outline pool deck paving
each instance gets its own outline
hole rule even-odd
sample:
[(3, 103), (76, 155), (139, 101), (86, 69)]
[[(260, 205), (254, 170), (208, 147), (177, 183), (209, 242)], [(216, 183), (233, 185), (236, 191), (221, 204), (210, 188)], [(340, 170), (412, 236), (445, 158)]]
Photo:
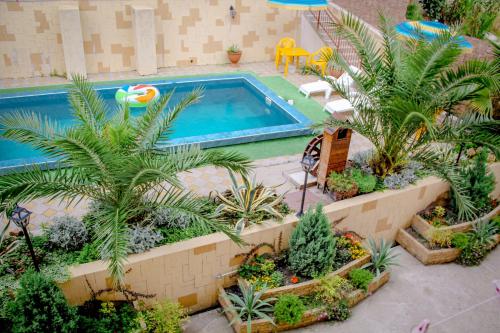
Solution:
[[(234, 149), (251, 157), (258, 156), (271, 156), (273, 157), (256, 160), (254, 172), (258, 181), (262, 181), (267, 186), (276, 186), (279, 193), (288, 192), (290, 206), (297, 211), (300, 204), (300, 196), (286, 177), (286, 173), (300, 170), (300, 152), (309, 140), (304, 137), (285, 139), (289, 141), (274, 140), (227, 147), (220, 149)], [(305, 98), (299, 96), (295, 87), (303, 83), (315, 81), (318, 77), (294, 73), (290, 73), (287, 78), (280, 81), (281, 72), (276, 70), (274, 62), (245, 63), (238, 66), (224, 65), (217, 65), (195, 66), (182, 68), (174, 67), (160, 69), (156, 75), (148, 76), (140, 76), (134, 71), (128, 72), (93, 74), (88, 75), (89, 80), (96, 82), (119, 80), (145, 80), (166, 77), (244, 72), (257, 74), (261, 79), (289, 94), (293, 93), (298, 103), (308, 103)], [(38, 234), (44, 224), (50, 224), (57, 217), (68, 215), (79, 217), (83, 216), (87, 210), (88, 202), (84, 199), (76, 205), (68, 206), (65, 202), (40, 198), (27, 203), (21, 204), (33, 213), (29, 227), (34, 234)], [(226, 170), (212, 167), (206, 167), (193, 170), (179, 175), (185, 187), (202, 196), (206, 196), (217, 191), (223, 191), (231, 186), (230, 179)], [(68, 80), (58, 77), (39, 77), (23, 79), (0, 79), (0, 89), (7, 89), (67, 84)], [(371, 145), (367, 139), (355, 133), (351, 139), (350, 154), (363, 150), (369, 149)], [(322, 94), (312, 96), (311, 100), (318, 102), (314, 108), (319, 114), (308, 109), (309, 117), (316, 121), (324, 118), (326, 114), (320, 110), (319, 105), (324, 105), (326, 101)], [(314, 189), (310, 189), (310, 194), (306, 198), (306, 206), (317, 201), (328, 203), (330, 199)], [(331, 100), (339, 97), (334, 95)], [(290, 149), (292, 142), (295, 147)], [(4, 217), (0, 217), (0, 224)]]
[[(355, 307), (350, 318), (344, 322), (325, 322), (291, 331), (301, 333), (408, 333), (424, 319), (428, 319), (431, 325), (427, 333), (500, 333), (500, 295), (496, 294), (492, 281), (500, 278), (500, 248), (493, 250), (482, 264), (476, 267), (463, 267), (454, 263), (441, 265), (425, 266), (399, 246), (394, 249), (399, 255), (398, 260), (400, 265), (392, 268), (390, 281), (374, 294)], [(232, 332), (225, 317), (218, 308), (209, 311), (193, 315), (185, 328), (185, 333), (228, 333)]]

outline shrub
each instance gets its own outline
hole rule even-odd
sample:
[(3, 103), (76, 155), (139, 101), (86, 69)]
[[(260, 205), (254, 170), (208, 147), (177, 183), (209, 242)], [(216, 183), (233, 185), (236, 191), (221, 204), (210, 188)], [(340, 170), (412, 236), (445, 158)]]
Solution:
[(344, 321), (348, 319), (350, 317), (351, 313), (348, 304), (348, 303), (345, 299), (340, 301), (336, 305), (329, 307), (327, 307), (327, 312), (328, 318), (329, 320)]
[(422, 8), (421, 8), (419, 3), (413, 1), (408, 4), (406, 11), (406, 19), (413, 21), (419, 21), (423, 19), (422, 12)]
[[(495, 186), (495, 179), (492, 173), (487, 170), (487, 152), (484, 148), (474, 159), (473, 164), (470, 166), (464, 167), (460, 172), (463, 184), (463, 188), (465, 192), (469, 197), (475, 209), (479, 212), (484, 212), (491, 208), (491, 201), (489, 196)], [(457, 206), (455, 197), (456, 193), (452, 192), (452, 206), (456, 209)]]
[(182, 333), (182, 325), (187, 319), (187, 314), (180, 304), (167, 299), (159, 303), (155, 304), (152, 308), (140, 311), (138, 319), (143, 321), (146, 327), (146, 329), (142, 332), (161, 333), (165, 332), (172, 333)]
[(73, 332), (76, 328), (76, 310), (68, 305), (62, 293), (56, 285), (42, 274), (34, 272), (27, 272), (20, 278), (20, 287), (17, 292), (15, 300), (8, 304), (8, 310), (13, 322), (13, 332)]
[(311, 208), (301, 217), (298, 225), (294, 230), (290, 239), (288, 261), (293, 272), (306, 276), (311, 277), (324, 273), (331, 268), (335, 254), (335, 244), (330, 225), (326, 216), (322, 211), (322, 206), (319, 204), (314, 212)]
[(306, 308), (302, 301), (298, 296), (290, 294), (291, 295), (283, 295), (279, 297), (274, 307), (274, 317), (278, 323), (284, 323), (292, 325), (299, 323), (306, 309)]
[(137, 318), (138, 313), (130, 303), (126, 302), (111, 302), (89, 301), (79, 308), (79, 313), (78, 332), (112, 333), (119, 332), (135, 332), (139, 325)]
[(319, 279), (319, 283), (316, 287), (314, 291), (314, 298), (318, 301), (328, 306), (334, 306), (338, 304), (341, 300), (345, 299), (348, 294), (354, 289), (351, 283), (346, 279), (336, 275), (332, 276), (326, 276)]
[(496, 232), (499, 233), (500, 233), (500, 215), (498, 216), (497, 216), (491, 220), (491, 224), (493, 224), (496, 229)]
[(87, 263), (92, 261), (99, 260), (101, 257), (96, 245), (93, 243), (86, 243), (80, 252), (78, 257), (77, 259), (77, 263), (80, 264)]
[(486, 221), (479, 221), (474, 224), (473, 228), (470, 234), (471, 238), (475, 240), (479, 243), (483, 245), (489, 246), (494, 242), (493, 237), (497, 231), (495, 225)]
[(460, 264), (467, 266), (472, 266), (479, 265), (482, 261), (488, 252), (488, 247), (484, 244), (479, 243), (477, 240), (470, 240), (467, 246), (463, 248), (459, 256), (456, 261)]
[(188, 227), (191, 225), (191, 221), (190, 217), (173, 210), (169, 208), (161, 207), (154, 212), (152, 218), (152, 223), (156, 226), (160, 227), (173, 228), (181, 228), (183, 229)]
[(422, 165), (416, 162), (412, 161), (407, 165), (407, 167), (400, 171), (389, 175), (384, 179), (384, 186), (390, 189), (400, 189), (404, 188), (418, 180), (419, 176), (419, 172), (422, 168)]
[(469, 238), (467, 234), (458, 232), (453, 234), (451, 240), (451, 245), (456, 248), (461, 249), (463, 249), (467, 247), (469, 243)]
[(81, 249), (88, 239), (88, 232), (83, 222), (71, 216), (56, 217), (53, 224), (49, 226), (46, 232), (46, 235), (50, 244), (54, 247), (72, 251)]
[(366, 291), (368, 290), (368, 286), (373, 279), (375, 275), (371, 272), (365, 269), (353, 269), (349, 274), (350, 281), (353, 286), (357, 288), (362, 289)]
[(357, 185), (351, 176), (342, 173), (332, 172), (329, 176), (327, 180), (327, 184), (329, 189), (342, 195), (342, 197), (351, 197), (355, 195), (357, 191)]
[(431, 247), (439, 247), (444, 248), (449, 247), (451, 246), (452, 236), (453, 232), (450, 230), (438, 228), (434, 227), (435, 228), (431, 228), (427, 231), (427, 235), (428, 241)]
[(419, 1), (428, 17), (433, 20), (439, 20), (443, 17), (443, 12), (446, 6), (446, 0), (419, 0)]
[(366, 173), (359, 169), (351, 169), (351, 176), (354, 181), (357, 185), (360, 193), (368, 193), (373, 192), (376, 186), (377, 182), (377, 178), (373, 175)]
[(161, 236), (159, 232), (155, 231), (149, 226), (141, 226), (137, 225), (129, 229), (129, 253), (142, 253), (154, 247), (155, 247), (156, 243), (161, 241), (163, 237)]

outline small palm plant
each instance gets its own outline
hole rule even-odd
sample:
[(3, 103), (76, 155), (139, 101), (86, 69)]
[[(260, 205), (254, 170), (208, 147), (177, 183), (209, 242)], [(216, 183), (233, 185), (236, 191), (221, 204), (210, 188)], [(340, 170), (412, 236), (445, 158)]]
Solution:
[(363, 268), (369, 268), (378, 276), (384, 271), (393, 266), (398, 265), (396, 259), (398, 254), (392, 254), (392, 244), (386, 242), (382, 238), (378, 247), (377, 244), (373, 239), (369, 239), (369, 245), (371, 257), (371, 262), (370, 262), (363, 266)]
[(105, 102), (84, 78), (78, 75), (72, 77), (73, 83), (68, 96), (77, 124), (70, 128), (63, 128), (56, 122), (33, 113), (21, 112), (0, 115), (0, 133), (3, 138), (29, 144), (38, 149), (50, 158), (60, 160), (59, 165), (53, 170), (45, 172), (41, 166), (33, 165), (22, 173), (13, 173), (0, 177), (0, 212), (7, 213), (18, 202), (24, 202), (43, 197), (67, 200), (71, 203), (86, 198), (98, 203), (99, 208), (95, 215), (97, 241), (102, 258), (109, 261), (109, 270), (117, 287), (123, 285), (124, 267), (129, 245), (129, 224), (144, 220), (150, 210), (163, 205), (174, 213), (181, 213), (203, 228), (223, 231), (234, 240), (239, 240), (229, 228), (204, 211), (205, 205), (192, 194), (184, 190), (177, 174), (191, 169), (209, 165), (226, 168), (235, 172), (246, 173), (251, 162), (241, 154), (218, 151), (203, 151), (197, 146), (157, 151), (157, 144), (166, 142), (176, 118), (186, 108), (201, 99), (201, 91), (197, 90), (187, 94), (179, 103), (166, 109), (174, 91), (165, 93), (156, 101), (149, 104), (143, 114), (132, 118), (127, 106), (120, 106), (114, 111), (109, 110)]
[(323, 77), (344, 98), (350, 101), (356, 112), (349, 120), (341, 120), (331, 117), (319, 126), (349, 128), (370, 140), (374, 147), (374, 154), (369, 162), (373, 173), (382, 179), (405, 168), (412, 159), (419, 162), (431, 171), (449, 182), (458, 195), (459, 213), (461, 217), (473, 217), (475, 209), (461, 187), (450, 146), (458, 144), (472, 143), (487, 147), (500, 156), (500, 123), (487, 116), (491, 111), (491, 97), (500, 87), (499, 65), (485, 61), (471, 60), (461, 64), (457, 63), (462, 51), (451, 34), (444, 34), (429, 43), (425, 41), (400, 41), (394, 28), (382, 16), (380, 27), (382, 37), (380, 42), (374, 38), (365, 24), (350, 15), (343, 15), (340, 23), (334, 25), (336, 32), (352, 44), (360, 61), (361, 71), (355, 73), (344, 58), (337, 52), (330, 54), (327, 60), (330, 66), (341, 66), (353, 79), (358, 93), (353, 94), (348, 87), (327, 77)]
[(242, 232), (247, 223), (251, 221), (252, 217), (259, 212), (265, 212), (277, 218), (283, 218), (282, 214), (275, 207), (283, 201), (283, 195), (277, 196), (270, 188), (266, 187), (261, 183), (256, 183), (255, 176), (251, 181), (246, 175), (242, 175), (242, 184), (238, 184), (235, 176), (230, 170), (229, 173), (232, 183), (230, 191), (230, 197), (227, 197), (222, 194), (218, 193), (217, 197), (222, 203), (217, 207), (216, 212), (220, 213), (224, 211), (237, 214), (242, 217), (237, 222), (235, 228), (238, 233)]
[(277, 300), (274, 298), (268, 298), (265, 300), (261, 299), (263, 294), (267, 291), (267, 287), (262, 288), (260, 291), (256, 291), (256, 285), (251, 285), (247, 287), (240, 283), (239, 286), (242, 296), (231, 293), (227, 295), (232, 304), (230, 308), (232, 311), (236, 311), (237, 315), (231, 322), (231, 326), (238, 318), (247, 323), (247, 333), (251, 333), (252, 320), (256, 318), (268, 320), (270, 322), (274, 325), (275, 324), (273, 320), (267, 313), (273, 313), (274, 309), (271, 303)]
[(497, 232), (497, 226), (489, 221), (485, 220), (481, 220), (474, 224), (473, 229), (470, 235), (472, 239), (483, 245), (491, 245), (494, 241), (494, 237)]

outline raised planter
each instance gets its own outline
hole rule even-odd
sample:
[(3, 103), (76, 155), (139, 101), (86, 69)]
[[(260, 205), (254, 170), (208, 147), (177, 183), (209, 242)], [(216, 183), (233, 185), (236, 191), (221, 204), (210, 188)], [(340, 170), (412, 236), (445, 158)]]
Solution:
[(438, 264), (446, 263), (454, 261), (460, 254), (460, 250), (455, 248), (429, 249), (415, 238), (409, 233), (405, 229), (400, 228), (396, 237), (396, 241), (410, 253), (414, 256), (425, 265)]
[[(275, 326), (269, 321), (262, 319), (252, 321), (252, 328), (251, 332), (260, 333), (269, 333), (278, 331), (282, 331), (299, 328), (313, 324), (317, 322), (326, 320), (325, 309), (321, 307), (306, 311), (303, 316), (302, 320), (298, 323), (294, 325), (277, 323)], [(367, 292), (360, 290), (355, 290), (348, 295), (347, 300), (349, 307), (353, 307), (372, 294), (389, 281), (390, 273), (386, 271), (377, 277), (369, 284)], [(220, 304), (223, 308), (226, 316), (229, 322), (233, 322), (232, 325), (234, 332), (239, 333), (247, 333), (247, 323), (238, 318), (237, 313), (231, 308), (231, 302), (223, 288), (219, 288), (219, 294), (218, 299)]]
[[(466, 232), (472, 229), (475, 224), (480, 221), (485, 220), (489, 220), (496, 216), (496, 215), (500, 214), (500, 205), (499, 205), (487, 214), (481, 217), (471, 221), (449, 226), (443, 226), (439, 227), (439, 230), (448, 230), (454, 233), (459, 232)], [(418, 214), (413, 217), (412, 222), (412, 228), (416, 231), (426, 239), (429, 240), (429, 235), (430, 231), (437, 228), (433, 226), (426, 220)]]
[[(276, 297), (283, 294), (294, 294), (298, 296), (306, 295), (312, 292), (313, 290), (320, 282), (316, 279), (311, 280), (298, 283), (275, 288), (269, 289), (262, 295), (262, 298)], [(348, 276), (349, 272), (357, 268), (360, 268), (364, 265), (370, 262), (371, 256), (367, 255), (361, 258), (354, 260), (335, 271), (328, 274), (328, 276), (333, 276), (337, 275), (341, 277)], [(238, 281), (244, 285), (248, 285), (248, 282), (244, 279), (238, 277)]]

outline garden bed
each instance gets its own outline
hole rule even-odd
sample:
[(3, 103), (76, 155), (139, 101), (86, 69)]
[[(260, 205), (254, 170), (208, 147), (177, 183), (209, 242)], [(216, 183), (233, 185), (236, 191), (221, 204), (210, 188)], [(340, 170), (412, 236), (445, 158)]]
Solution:
[(414, 256), (425, 265), (438, 264), (446, 263), (454, 261), (460, 254), (460, 250), (455, 248), (430, 249), (421, 242), (408, 231), (402, 228), (398, 232), (396, 237), (396, 241), (410, 253)]
[[(304, 314), (300, 322), (294, 325), (277, 323), (275, 326), (267, 320), (260, 319), (252, 321), (252, 328), (251, 332), (266, 333), (289, 330), (310, 325), (320, 321), (326, 320), (325, 310), (322, 306), (317, 308), (309, 309)], [(348, 295), (347, 300), (349, 307), (353, 307), (372, 294), (386, 283), (387, 283), (390, 277), (390, 273), (387, 271), (381, 273), (378, 277), (374, 278), (368, 286), (367, 292), (359, 289), (352, 292)], [(218, 298), (219, 302), (222, 307), (227, 318), (232, 324), (234, 332), (239, 333), (247, 333), (247, 323), (238, 318), (237, 312), (232, 309), (232, 304), (226, 292), (223, 288), (219, 288), (219, 294)]]
[[(448, 230), (454, 233), (457, 232), (466, 232), (472, 229), (474, 224), (480, 221), (485, 220), (489, 220), (496, 216), (496, 215), (500, 214), (500, 205), (498, 205), (488, 213), (474, 220), (468, 222), (464, 222), (452, 225), (444, 225), (439, 227), (439, 230)], [(430, 234), (437, 229), (437, 228), (428, 221), (421, 216), (417, 214), (412, 220), (412, 227), (421, 235), (428, 240)]]
[[(294, 284), (290, 284), (283, 286), (275, 288), (268, 289), (261, 297), (264, 298), (276, 297), (280, 295), (287, 294), (294, 294), (298, 296), (302, 296), (311, 293), (314, 288), (318, 285), (319, 281), (316, 279), (305, 281)], [(352, 269), (360, 268), (366, 264), (370, 262), (371, 257), (370, 255), (366, 255), (358, 259), (352, 261), (340, 268), (331, 273), (328, 274), (328, 276), (333, 276), (337, 275), (341, 277), (347, 276)], [(238, 282), (246, 286), (249, 284), (244, 278), (238, 278)]]

